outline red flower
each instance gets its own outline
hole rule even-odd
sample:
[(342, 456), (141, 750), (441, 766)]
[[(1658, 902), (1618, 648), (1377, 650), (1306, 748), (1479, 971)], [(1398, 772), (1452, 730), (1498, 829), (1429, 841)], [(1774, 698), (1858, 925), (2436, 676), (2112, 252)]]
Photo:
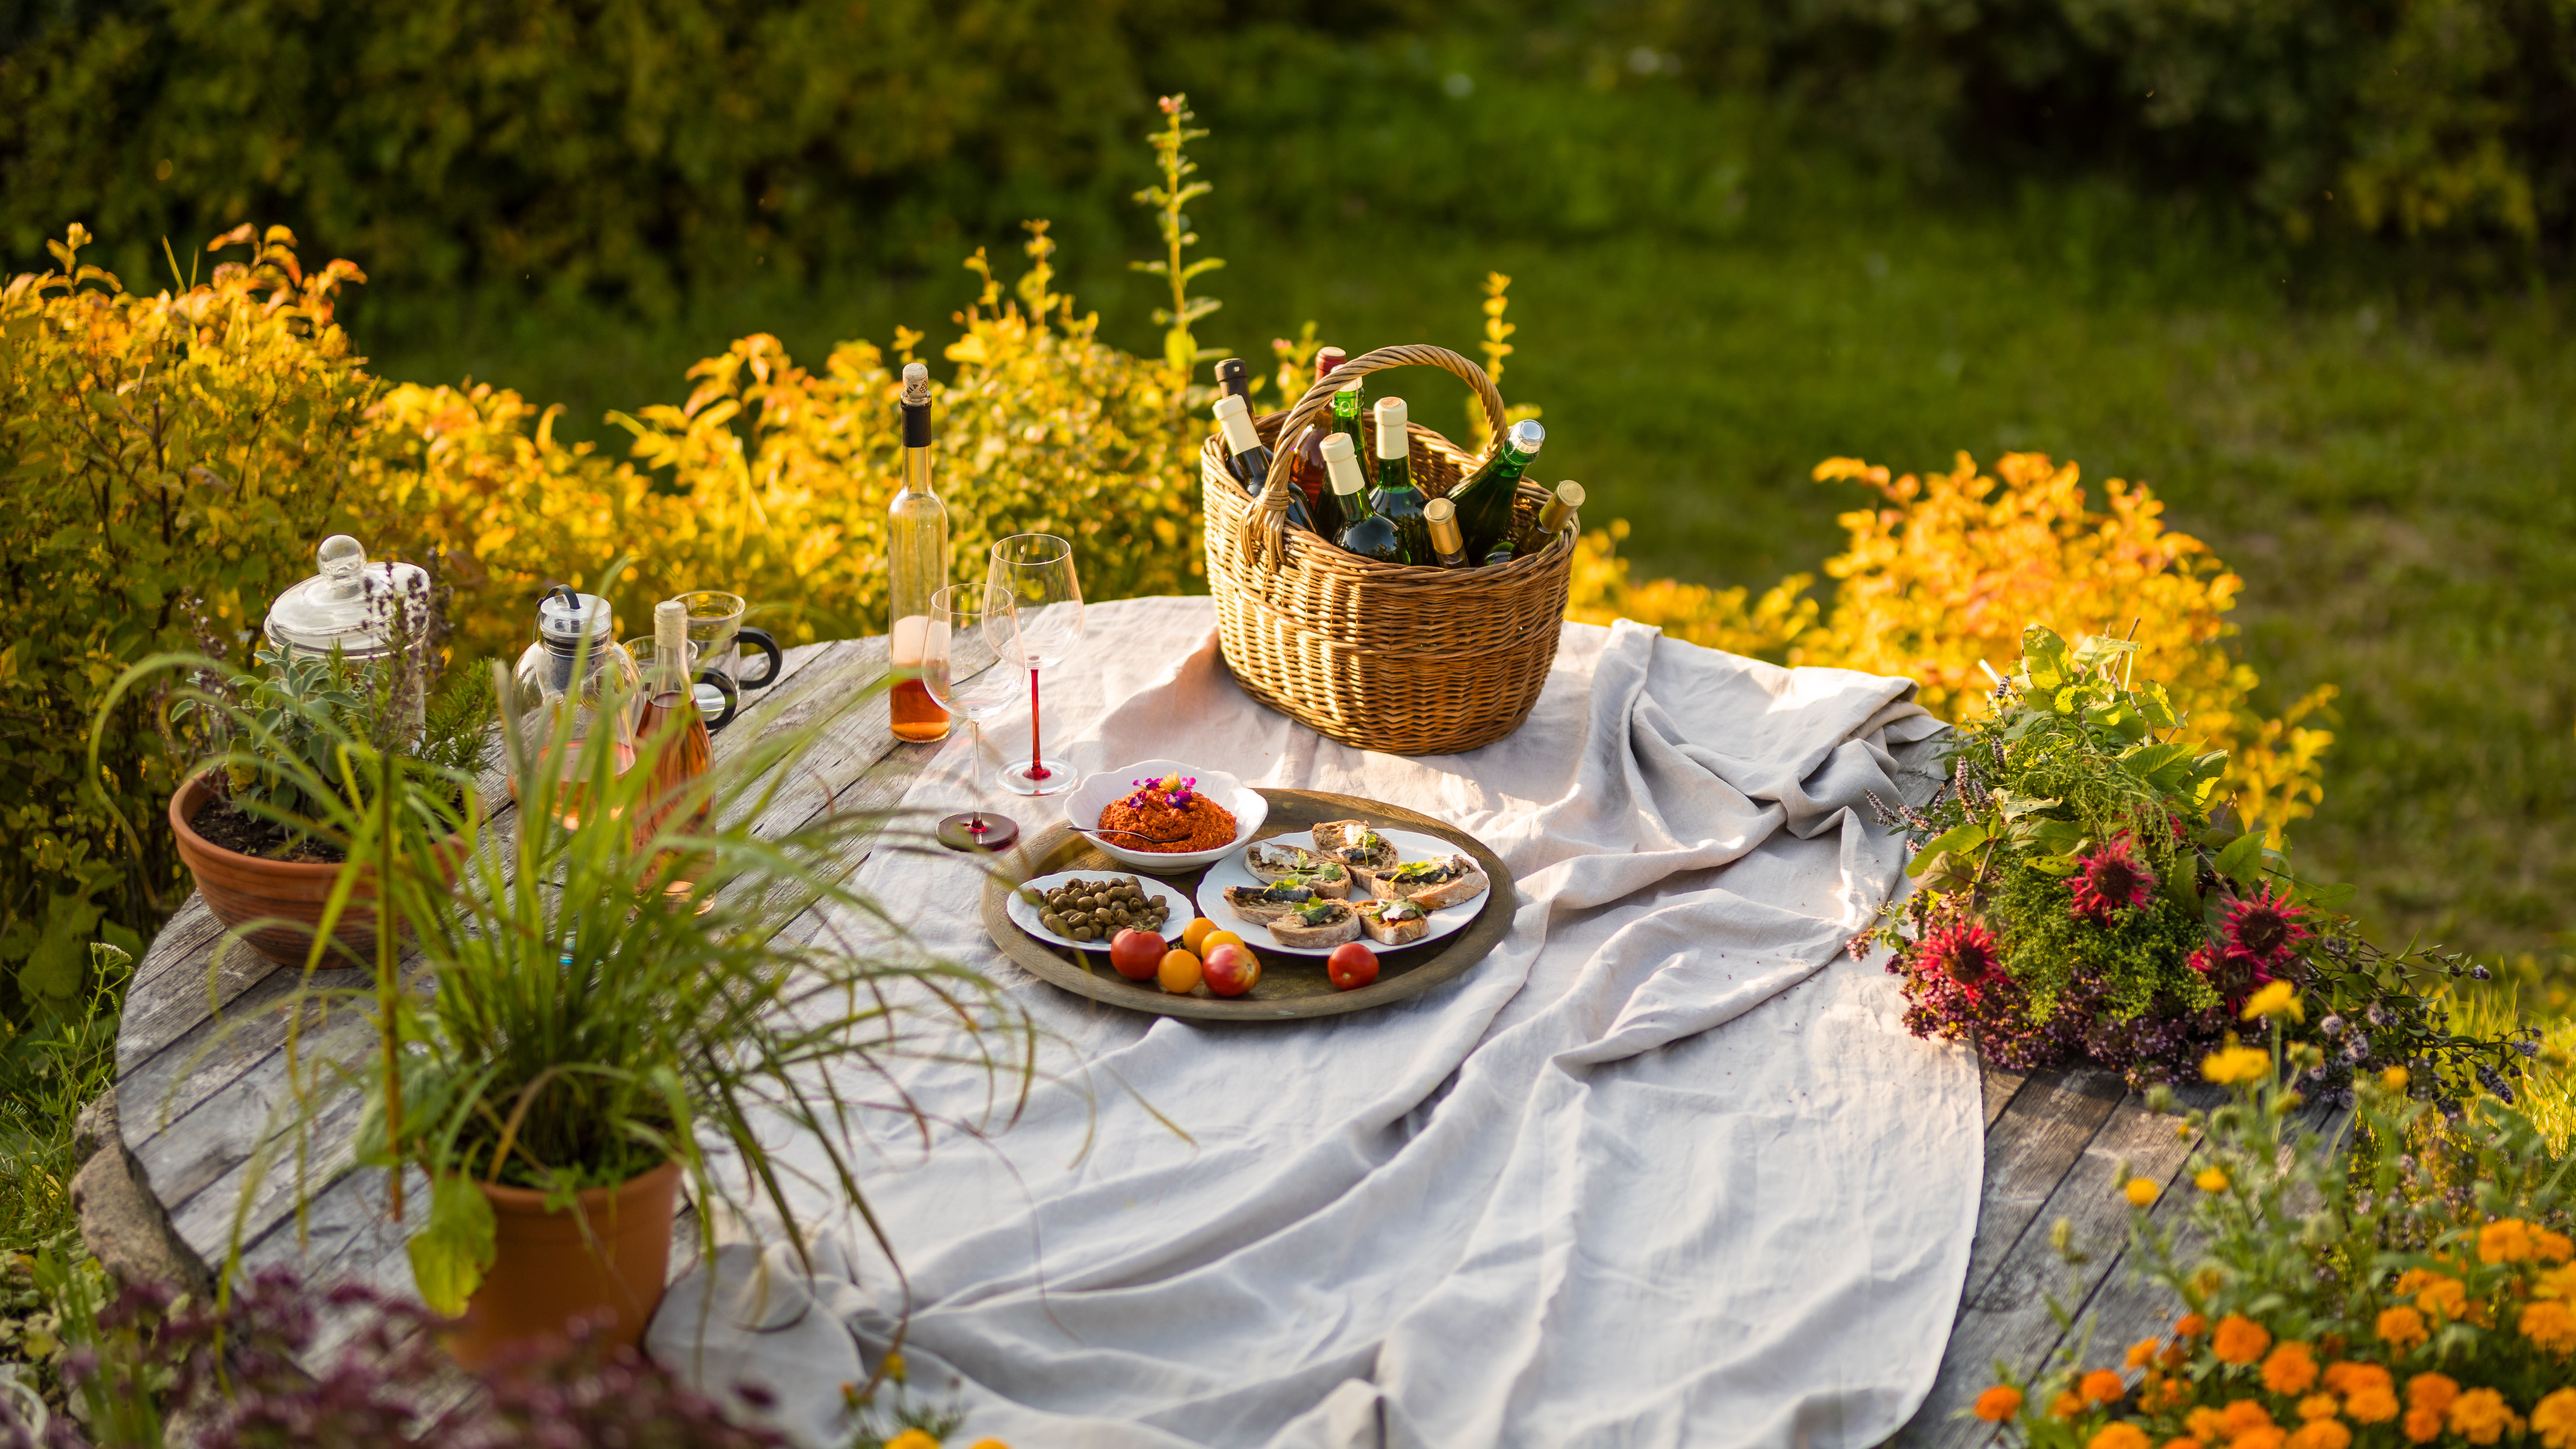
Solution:
[(2298, 947), (2313, 936), (2286, 892), (2276, 893), (2268, 887), (2254, 895), (2239, 898), (2230, 905), (2221, 931), (2227, 958), (2249, 969), (2259, 983), (2274, 980), (2274, 972), (2294, 955)]
[(2079, 858), (2077, 875), (2070, 881), (2071, 895), (2070, 915), (2106, 924), (2113, 913), (2122, 908), (2144, 908), (2158, 880), (2136, 856), (2132, 839), (2125, 833), (2098, 848), (2093, 854)]
[(1923, 967), (1942, 972), (1974, 994), (1979, 984), (2001, 967), (1997, 938), (1981, 923), (1973, 920), (1958, 920), (1945, 925), (1922, 942), (1916, 958)]
[(2220, 964), (2219, 953), (2213, 945), (2203, 944), (2190, 953), (2186, 960), (2186, 966), (2205, 977), (2211, 976)]

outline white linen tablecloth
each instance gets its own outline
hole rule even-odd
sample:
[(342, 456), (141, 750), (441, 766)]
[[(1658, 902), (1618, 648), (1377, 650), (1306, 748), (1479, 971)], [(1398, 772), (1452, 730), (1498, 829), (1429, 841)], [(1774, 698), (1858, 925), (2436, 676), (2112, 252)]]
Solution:
[[(1509, 864), (1522, 900), (1510, 937), (1464, 977), (1393, 1008), (1290, 1024), (1200, 1024), (1113, 1009), (1065, 994), (1010, 966), (980, 932), (976, 867), (955, 857), (880, 852), (859, 878), (934, 950), (991, 970), (1061, 1042), (1057, 1073), (1006, 1133), (941, 1132), (930, 1152), (888, 1129), (866, 1189), (911, 1278), (910, 1377), (933, 1403), (954, 1388), (970, 1415), (961, 1440), (1047, 1446), (1877, 1445), (1906, 1421), (1932, 1384), (1965, 1275), (1983, 1165), (1978, 1077), (1968, 1054), (1908, 1037), (1893, 979), (1842, 950), (1900, 879), (1902, 844), (1868, 821), (1864, 791), (1895, 796), (1890, 747), (1933, 732), (1905, 681), (1830, 670), (1787, 670), (1673, 641), (1643, 627), (1568, 625), (1542, 701), (1514, 736), (1461, 757), (1401, 758), (1336, 745), (1246, 697), (1221, 663), (1208, 599), (1151, 599), (1094, 606), (1079, 656), (1047, 683), (1048, 742), (1087, 773), (1155, 757), (1186, 759), (1261, 784), (1321, 789), (1405, 804), (1473, 831)], [(669, 1292), (649, 1346), (711, 1388), (755, 1378), (779, 1392), (778, 1422), (816, 1447), (846, 1439), (839, 1385), (867, 1377), (903, 1304), (894, 1277), (861, 1228), (842, 1215), (805, 1280), (782, 1247), (728, 1246)], [(907, 800), (936, 813), (963, 807), (969, 756), (960, 730)], [(925, 1106), (971, 1120), (987, 1084), (955, 1069), (914, 1073)], [(1061, 817), (1055, 804), (993, 795), (1030, 831)]]

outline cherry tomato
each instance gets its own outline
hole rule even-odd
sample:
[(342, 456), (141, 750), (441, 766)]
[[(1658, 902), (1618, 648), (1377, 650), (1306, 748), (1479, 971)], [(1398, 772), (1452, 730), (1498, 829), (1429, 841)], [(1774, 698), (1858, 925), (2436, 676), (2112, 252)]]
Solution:
[(1226, 930), (1213, 930), (1203, 936), (1199, 944), (1193, 949), (1204, 958), (1220, 946), (1225, 945), (1248, 946), (1243, 937), (1236, 933)]
[(1186, 994), (1201, 983), (1203, 972), (1201, 959), (1187, 950), (1172, 950), (1160, 958), (1157, 975), (1163, 991), (1173, 994)]
[(1212, 946), (1205, 961), (1204, 978), (1211, 990), (1219, 996), (1232, 997), (1243, 995), (1258, 983), (1262, 970), (1260, 958), (1247, 946), (1237, 942)]
[(1218, 924), (1208, 917), (1198, 917), (1189, 922), (1181, 937), (1183, 948), (1195, 954), (1203, 955), (1206, 949), (1206, 937), (1219, 930)]
[(1367, 946), (1358, 942), (1347, 942), (1335, 948), (1327, 959), (1327, 976), (1339, 990), (1352, 990), (1372, 984), (1379, 976), (1379, 962), (1374, 952)]
[(1113, 968), (1126, 978), (1141, 981), (1154, 975), (1166, 949), (1165, 941), (1158, 935), (1145, 931), (1126, 929), (1117, 933), (1110, 943), (1110, 957)]

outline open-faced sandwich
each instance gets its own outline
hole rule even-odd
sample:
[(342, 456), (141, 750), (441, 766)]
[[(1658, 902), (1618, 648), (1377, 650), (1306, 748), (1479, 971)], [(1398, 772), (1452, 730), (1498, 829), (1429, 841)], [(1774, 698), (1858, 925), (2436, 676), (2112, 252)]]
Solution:
[[(1224, 895), (1228, 908), (1248, 920), (1269, 923), (1301, 910), (1316, 901), (1330, 898), (1308, 877), (1288, 876), (1261, 886), (1238, 886), (1226, 888)], [(1346, 879), (1342, 887), (1346, 893), (1348, 884)]]
[(1316, 898), (1287, 915), (1269, 922), (1267, 927), (1280, 946), (1313, 948), (1328, 947), (1355, 940), (1361, 932), (1361, 918), (1351, 906), (1342, 902)]
[(1319, 823), (1311, 828), (1318, 853), (1363, 874), (1396, 866), (1399, 857), (1396, 847), (1376, 830), (1358, 819)]
[(1294, 878), (1320, 895), (1337, 899), (1347, 898), (1352, 882), (1351, 872), (1340, 862), (1321, 857), (1300, 847), (1266, 842), (1249, 847), (1245, 856), (1247, 868), (1260, 880), (1277, 884)]
[(1406, 899), (1430, 912), (1473, 899), (1488, 889), (1488, 879), (1470, 856), (1461, 853), (1422, 861), (1408, 862), (1379, 870), (1363, 872), (1373, 892), (1380, 897)]
[(1411, 900), (1368, 900), (1356, 907), (1362, 927), (1369, 937), (1385, 945), (1403, 945), (1422, 938), (1428, 931), (1429, 924), (1426, 911)]

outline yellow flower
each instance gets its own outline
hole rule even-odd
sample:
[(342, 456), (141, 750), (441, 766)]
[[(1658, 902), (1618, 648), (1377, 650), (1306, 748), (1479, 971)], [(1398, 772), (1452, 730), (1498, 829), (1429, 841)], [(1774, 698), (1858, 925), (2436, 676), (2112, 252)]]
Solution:
[(2285, 1449), (2349, 1449), (2353, 1437), (2349, 1429), (2331, 1417), (2320, 1417), (2310, 1420), (2288, 1435)]
[(1974, 1414), (1980, 1419), (1990, 1422), (2001, 1422), (2015, 1417), (2021, 1409), (2024, 1397), (2022, 1391), (2009, 1385), (1995, 1385), (1983, 1392), (1974, 1403)]
[(906, 1367), (903, 1355), (899, 1352), (888, 1352), (883, 1361), (882, 1368), (886, 1378), (899, 1383), (904, 1382), (906, 1378)]
[(2152, 1206), (2160, 1194), (2160, 1188), (2156, 1183), (2146, 1177), (2132, 1177), (2125, 1185), (2123, 1191), (2128, 1201), (2135, 1207), (2143, 1209)]
[(885, 1449), (941, 1449), (940, 1441), (925, 1431), (916, 1427), (905, 1431), (885, 1443)]
[(2529, 1225), (2518, 1219), (2503, 1219), (2485, 1224), (2478, 1233), (2477, 1248), (2480, 1261), (2487, 1264), (2524, 1262), (2535, 1256), (2536, 1246)]
[(971, 1449), (1009, 1449), (1008, 1445), (1002, 1441), (988, 1438), (977, 1442)]
[(2229, 1085), (2256, 1080), (2268, 1072), (2270, 1065), (2269, 1055), (2258, 1049), (2240, 1046), (2227, 1048), (2205, 1056), (2203, 1069), (2205, 1078), (2214, 1084)]
[(2307, 1344), (2288, 1340), (2275, 1348), (2264, 1362), (2262, 1372), (2265, 1386), (2273, 1392), (2287, 1396), (2304, 1394), (2317, 1380), (2319, 1369)]
[(2230, 1184), (2228, 1176), (2222, 1168), (2211, 1166), (2200, 1171), (2194, 1178), (2195, 1185), (2205, 1193), (2214, 1195), (2227, 1191)]
[(2543, 1299), (2553, 1298), (2576, 1299), (2576, 1263), (2565, 1267), (2540, 1272), (2535, 1279), (2534, 1296)]
[(2356, 1422), (2367, 1425), (2386, 1422), (2397, 1417), (2399, 1410), (2392, 1377), (2386, 1368), (2373, 1364), (2340, 1362), (2327, 1367), (2323, 1377), (2327, 1389), (2345, 1396), (2344, 1413)]
[(2126, 1392), (2125, 1382), (2119, 1373), (2104, 1369), (2086, 1374), (2079, 1383), (2077, 1392), (2091, 1405), (2105, 1405), (2120, 1399)]
[(2381, 1075), (2381, 1082), (2384, 1088), (2391, 1093), (2404, 1093), (2410, 1081), (2410, 1074), (2404, 1066), (2394, 1066), (2385, 1070)]
[(2262, 1017), (2287, 1015), (2304, 1022), (2304, 1013), (2290, 982), (2276, 980), (2256, 991), (2247, 1001), (2241, 1013), (2241, 1019), (2249, 1021)]
[(2401, 1353), (2425, 1343), (2429, 1335), (2421, 1314), (2413, 1307), (2399, 1306), (2382, 1311), (2377, 1317), (2375, 1328), (2378, 1338)]
[(2271, 1337), (2267, 1330), (2241, 1315), (2228, 1315), (2217, 1324), (2212, 1341), (2212, 1353), (2223, 1362), (2241, 1365), (2255, 1363), (2271, 1345)]
[(2567, 1235), (2541, 1229), (2536, 1235), (2535, 1249), (2537, 1256), (2546, 1261), (2554, 1263), (2565, 1263), (2572, 1257), (2576, 1257), (2576, 1240)]
[(2450, 1429), (2477, 1445), (2493, 1445), (2509, 1429), (2517, 1433), (2523, 1429), (2523, 1423), (2497, 1391), (2489, 1388), (2476, 1388), (2463, 1393), (2448, 1407), (2447, 1420)]
[(2561, 1355), (2576, 1351), (2576, 1316), (2562, 1300), (2547, 1300), (2528, 1304), (2521, 1310), (2518, 1325), (2521, 1334), (2545, 1351)]
[(2542, 1398), (2535, 1406), (2530, 1417), (2530, 1427), (2538, 1433), (2545, 1449), (2576, 1449), (2576, 1388), (2561, 1388)]
[(2134, 1424), (2126, 1422), (2114, 1422), (2097, 1431), (2088, 1442), (2088, 1449), (2150, 1449), (2150, 1441), (2144, 1431)]

